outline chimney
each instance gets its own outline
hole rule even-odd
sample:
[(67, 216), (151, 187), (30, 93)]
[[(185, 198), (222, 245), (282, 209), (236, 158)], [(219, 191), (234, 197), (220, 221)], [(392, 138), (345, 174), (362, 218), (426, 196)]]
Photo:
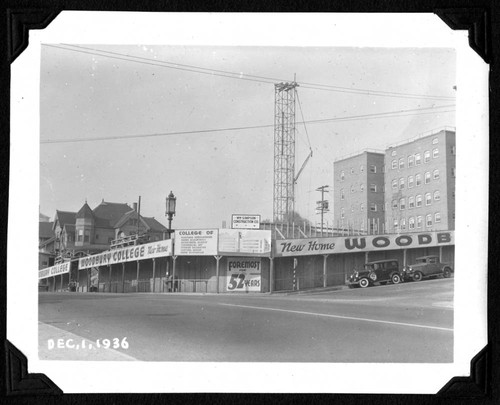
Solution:
[(136, 211), (137, 213), (138, 205), (136, 201), (135, 203), (134, 201), (133, 206), (134, 211)]

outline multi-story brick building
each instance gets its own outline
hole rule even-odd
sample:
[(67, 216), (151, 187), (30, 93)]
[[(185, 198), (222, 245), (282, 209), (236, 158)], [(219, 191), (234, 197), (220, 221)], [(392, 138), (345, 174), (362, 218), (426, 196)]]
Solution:
[(385, 228), (389, 233), (408, 232), (416, 232), (436, 230), (453, 230), (455, 226), (455, 152), (456, 146), (454, 129), (447, 128), (421, 135), (414, 139), (406, 142), (390, 146), (386, 151), (385, 156), (386, 165), (385, 174), (385, 213), (386, 221)]
[(334, 162), (334, 226), (340, 229), (346, 229), (359, 233), (377, 233), (384, 222), (384, 176), (383, 169), (385, 156), (383, 152), (365, 150), (361, 153), (338, 159)]

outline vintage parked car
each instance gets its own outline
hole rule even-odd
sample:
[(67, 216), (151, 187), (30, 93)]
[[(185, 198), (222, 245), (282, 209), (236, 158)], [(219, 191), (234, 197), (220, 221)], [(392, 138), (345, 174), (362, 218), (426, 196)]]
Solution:
[(387, 260), (384, 260), (369, 262), (365, 264), (362, 270), (354, 269), (352, 274), (348, 277), (347, 284), (350, 288), (358, 286), (364, 288), (365, 288), (376, 283), (385, 284), (388, 282), (392, 282), (393, 284), (397, 284), (401, 282), (402, 278), (399, 267), (398, 261), (394, 259)]
[(447, 263), (441, 263), (438, 256), (434, 255), (429, 255), (417, 258), (416, 259), (416, 263), (405, 267), (403, 271), (403, 275), (404, 279), (419, 281), (425, 278), (437, 277), (442, 276), (446, 278), (450, 278), (454, 271), (451, 265)]

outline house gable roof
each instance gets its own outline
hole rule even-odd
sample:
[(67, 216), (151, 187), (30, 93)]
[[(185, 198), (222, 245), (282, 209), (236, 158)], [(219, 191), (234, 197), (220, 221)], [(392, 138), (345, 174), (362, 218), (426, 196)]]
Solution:
[(147, 224), (150, 229), (151, 230), (157, 232), (164, 232), (168, 231), (168, 229), (153, 217), (142, 217), (142, 218)]
[(122, 218), (125, 213), (131, 211), (131, 207), (126, 204), (122, 203), (116, 203), (106, 202), (103, 200), (93, 211), (95, 222), (95, 227), (114, 228), (116, 223)]
[(91, 209), (88, 205), (86, 201), (85, 203), (76, 215), (76, 219), (84, 218), (85, 219), (94, 219), (94, 215)]
[(48, 238), (55, 237), (55, 234), (53, 228), (53, 223), (51, 222), (39, 222), (39, 238)]
[(55, 229), (55, 224), (56, 226), (57, 222), (62, 229), (66, 224), (75, 224), (76, 222), (76, 213), (72, 212), (56, 210), (56, 212), (53, 225), (53, 229)]

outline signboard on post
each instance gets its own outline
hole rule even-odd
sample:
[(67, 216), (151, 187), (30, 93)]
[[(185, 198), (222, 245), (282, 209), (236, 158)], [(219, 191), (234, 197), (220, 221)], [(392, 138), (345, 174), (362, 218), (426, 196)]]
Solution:
[(251, 215), (237, 214), (233, 214), (232, 216), (231, 229), (260, 229), (260, 215)]
[(227, 279), (227, 290), (237, 292), (261, 292), (261, 258), (228, 258)]
[(271, 251), (271, 230), (248, 230), (226, 229), (219, 229), (219, 241), (218, 246), (219, 254), (226, 254), (237, 253), (246, 254), (250, 256), (255, 255), (269, 255)]
[(79, 259), (78, 269), (83, 269), (101, 266), (106, 266), (119, 263), (163, 257), (170, 256), (172, 255), (172, 240), (163, 240), (155, 242), (141, 245), (130, 246), (125, 248), (116, 249), (85, 257)]
[(218, 229), (192, 229), (190, 230), (175, 230), (175, 254), (182, 256), (213, 256), (217, 255)]
[(70, 269), (71, 261), (66, 261), (68, 262), (61, 263), (54, 266), (39, 270), (39, 279), (43, 279), (54, 276), (62, 274), (69, 273)]

